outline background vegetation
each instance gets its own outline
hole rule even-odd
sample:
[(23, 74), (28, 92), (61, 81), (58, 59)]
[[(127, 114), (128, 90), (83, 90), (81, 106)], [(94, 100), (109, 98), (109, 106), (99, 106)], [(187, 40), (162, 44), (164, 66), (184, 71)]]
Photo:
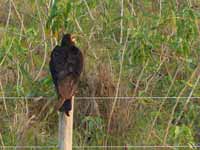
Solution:
[[(74, 33), (77, 37), (77, 45), (82, 49), (85, 59), (85, 66), (79, 86), (78, 96), (90, 96), (91, 100), (77, 99), (75, 103), (74, 145), (176, 145), (186, 145), (191, 146), (200, 144), (200, 99), (191, 99), (200, 95), (199, 75), (200, 71), (199, 59), (200, 53), (200, 2), (196, 0), (83, 0), (68, 1), (47, 0), (0, 0), (0, 97), (0, 141), (1, 145), (57, 145), (58, 113), (53, 110), (53, 105), (57, 100), (48, 67), (49, 58), (51, 51), (60, 40), (63, 32)], [(93, 99), (94, 96), (103, 97), (129, 96), (144, 97), (178, 97), (176, 98), (133, 98), (128, 100), (122, 99)], [(32, 98), (22, 98), (10, 99), (6, 97), (34, 97)]]

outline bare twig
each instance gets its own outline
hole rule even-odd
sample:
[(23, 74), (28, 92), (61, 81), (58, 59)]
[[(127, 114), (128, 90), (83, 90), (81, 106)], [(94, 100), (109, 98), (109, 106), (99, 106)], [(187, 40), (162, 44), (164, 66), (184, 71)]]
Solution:
[(16, 7), (15, 2), (14, 4), (13, 0), (10, 0), (16, 13), (19, 20), (21, 24), (22, 31), (26, 32), (25, 31), (25, 29), (22, 17), (21, 16)]
[(131, 9), (132, 15), (136, 16), (136, 13), (134, 7), (133, 1), (129, 2), (128, 3)]
[(17, 88), (17, 92), (19, 96), (20, 94), (20, 90), (19, 92), (20, 86), (20, 77), (21, 79), (20, 73), (20, 69), (19, 62), (17, 62), (17, 86), (16, 84)]
[(23, 141), (26, 132), (27, 130), (30, 126), (30, 125), (35, 118), (35, 115), (34, 115), (29, 118), (25, 117), (25, 121), (24, 119), (21, 126), (20, 124), (20, 127), (17, 133), (17, 143), (18, 141), (17, 146), (19, 146), (25, 144), (23, 143), (24, 139)]
[(11, 0), (9, 0), (9, 10), (8, 17), (6, 23), (6, 30), (8, 28), (11, 14)]
[(150, 84), (151, 82), (157, 74), (161, 68), (161, 67), (164, 63), (166, 60), (165, 58), (164, 58), (159, 65), (155, 72), (152, 76), (147, 83), (146, 87), (145, 88), (145, 92), (147, 92)]
[(137, 91), (142, 77), (147, 66), (148, 66), (149, 60), (149, 58), (144, 65), (144, 67), (142, 69), (138, 78), (134, 89), (133, 96), (136, 96)]
[[(147, 142), (148, 142), (151, 136), (151, 134), (153, 130), (153, 128), (157, 120), (162, 108), (163, 108), (163, 106), (165, 103), (167, 99), (167, 98), (164, 98), (159, 108), (158, 112), (155, 117), (151, 126), (149, 130), (149, 133), (147, 137)], [(173, 86), (178, 73), (179, 69), (177, 69), (171, 83), (167, 92), (166, 97), (168, 97), (169, 94)]]
[(83, 30), (80, 25), (77, 19), (75, 17), (75, 22), (80, 32), (83, 33)]
[[(114, 112), (117, 101), (118, 93), (119, 93), (119, 89), (121, 78), (121, 77), (123, 66), (124, 57), (125, 51), (127, 47), (128, 40), (129, 34), (129, 29), (127, 32), (126, 40), (122, 50), (122, 54), (120, 64), (120, 69), (118, 81), (116, 86), (116, 90), (114, 102), (113, 102), (111, 110), (108, 121), (107, 132), (108, 133), (110, 129), (110, 126), (113, 113)], [(107, 144), (107, 139), (106, 142)]]
[(122, 44), (123, 38), (123, 21), (124, 7), (124, 2), (125, 1), (121, 0), (121, 11), (120, 18), (121, 16), (120, 25), (121, 28), (120, 33), (120, 44)]
[(160, 19), (162, 16), (162, 0), (160, 0), (159, 4), (160, 6)]
[(87, 2), (86, 0), (83, 0), (86, 6), (89, 13), (91, 19), (94, 20), (95, 20), (91, 12)]
[(45, 28), (45, 23), (42, 22), (42, 20), (41, 15), (39, 10), (38, 1), (36, 0), (38, 15), (40, 20), (42, 31), (43, 38), (44, 42), (44, 53), (43, 62), (41, 66), (39, 71), (34, 80), (35, 81), (39, 78), (40, 74), (42, 71), (45, 65), (47, 56), (47, 45), (46, 41)]
[[(163, 145), (166, 145), (167, 138), (169, 133), (169, 130), (171, 126), (173, 120), (174, 114), (180, 100), (181, 94), (182, 96), (185, 91), (187, 87), (187, 86), (186, 84), (179, 94), (176, 100), (176, 102), (173, 108), (172, 107), (172, 111), (170, 115), (170, 119), (169, 119), (165, 133), (163, 140)], [(198, 66), (195, 71), (194, 71), (190, 77), (190, 79), (186, 82), (189, 82), (193, 79), (196, 74), (196, 72), (198, 68)]]
[(13, 43), (13, 39), (14, 41), (13, 37), (8, 48), (1, 62), (0, 61), (0, 65), (1, 67), (4, 62), (6, 58), (12, 47)]
[(6, 149), (5, 146), (1, 132), (0, 133), (0, 139), (2, 147), (0, 147), (1, 148), (3, 149), (1, 150), (5, 150)]
[(199, 68), (200, 70), (200, 64), (197, 69), (196, 73), (198, 77), (193, 87), (192, 88), (192, 89), (185, 103), (183, 108), (180, 113), (177, 119), (176, 120), (175, 124), (179, 124), (178, 123), (180, 120), (183, 114), (184, 110), (186, 110), (187, 106), (191, 99), (192, 95), (198, 84), (200, 79), (199, 70), (200, 72)]
[(0, 88), (2, 92), (2, 96), (4, 105), (5, 111), (8, 117), (8, 111), (6, 103), (5, 94), (4, 96), (4, 91), (1, 80), (0, 81)]

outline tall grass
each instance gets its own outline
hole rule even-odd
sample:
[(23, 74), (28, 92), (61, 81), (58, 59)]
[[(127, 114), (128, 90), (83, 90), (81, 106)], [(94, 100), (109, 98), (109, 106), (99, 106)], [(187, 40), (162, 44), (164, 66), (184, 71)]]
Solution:
[[(200, 113), (199, 99), (193, 99), (189, 97), (200, 96), (199, 70), (200, 43), (199, 39), (200, 12), (200, 2), (193, 0), (143, 0), (139, 1), (131, 0), (73, 1), (59, 1), (33, 0), (29, 1), (21, 0), (14, 0), (1, 1), (0, 26), (0, 94), (1, 98), (0, 103), (0, 145), (57, 145), (57, 113), (53, 111), (53, 105), (57, 98), (49, 72), (48, 64), (51, 51), (60, 40), (62, 33), (74, 33), (77, 37), (77, 46), (82, 49), (85, 59), (84, 71), (79, 86), (78, 96), (91, 96), (91, 100), (75, 100), (74, 145), (192, 145), (199, 144), (199, 135), (200, 123), (198, 117)], [(115, 100), (94, 100), (93, 96), (136, 96), (153, 97), (157, 96), (166, 97), (179, 97), (176, 99), (149, 99)], [(40, 98), (26, 99), (18, 98), (14, 100), (5, 99), (7, 96), (42, 96), (51, 98)], [(187, 99), (178, 98), (183, 96), (188, 97)]]

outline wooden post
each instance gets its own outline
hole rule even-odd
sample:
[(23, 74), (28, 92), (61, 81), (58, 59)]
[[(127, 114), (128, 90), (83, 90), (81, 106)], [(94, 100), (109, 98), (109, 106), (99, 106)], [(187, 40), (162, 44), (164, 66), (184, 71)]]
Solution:
[(62, 111), (59, 115), (59, 139), (58, 137), (59, 141), (59, 150), (72, 150), (72, 146), (73, 130), (73, 119), (74, 103), (74, 95), (72, 98), (72, 109), (69, 113), (70, 116), (68, 116), (63, 112)]

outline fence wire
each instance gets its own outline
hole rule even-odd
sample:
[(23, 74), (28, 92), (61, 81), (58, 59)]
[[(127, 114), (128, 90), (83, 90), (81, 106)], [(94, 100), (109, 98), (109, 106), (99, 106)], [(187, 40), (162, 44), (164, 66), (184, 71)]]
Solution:
[[(98, 149), (107, 148), (115, 149), (128, 148), (153, 148), (151, 149), (156, 148), (200, 148), (200, 146), (198, 145), (154, 145), (156, 146), (152, 145), (138, 145), (134, 146), (128, 145), (124, 145), (126, 146), (73, 146), (73, 149), (93, 149), (100, 148)], [(0, 148), (9, 149), (19, 149), (21, 148), (26, 149), (30, 148), (28, 149), (35, 149), (33, 148), (40, 149), (49, 149), (60, 148), (57, 146), (0, 146)]]
[[(121, 99), (125, 100), (138, 99), (162, 99), (160, 100), (165, 99), (200, 99), (200, 96), (194, 97), (175, 97), (177, 96), (169, 97), (154, 96), (150, 97), (146, 96), (142, 97), (127, 97), (129, 96), (125, 97), (93, 97), (89, 96), (91, 97), (75, 97), (75, 99), (82, 100), (103, 100), (107, 99), (110, 100), (114, 99), (123, 100)], [(52, 99), (57, 97), (38, 96), (20, 96), (18, 97), (0, 97), (0, 101), (2, 99), (38, 99), (36, 100), (45, 99)]]

